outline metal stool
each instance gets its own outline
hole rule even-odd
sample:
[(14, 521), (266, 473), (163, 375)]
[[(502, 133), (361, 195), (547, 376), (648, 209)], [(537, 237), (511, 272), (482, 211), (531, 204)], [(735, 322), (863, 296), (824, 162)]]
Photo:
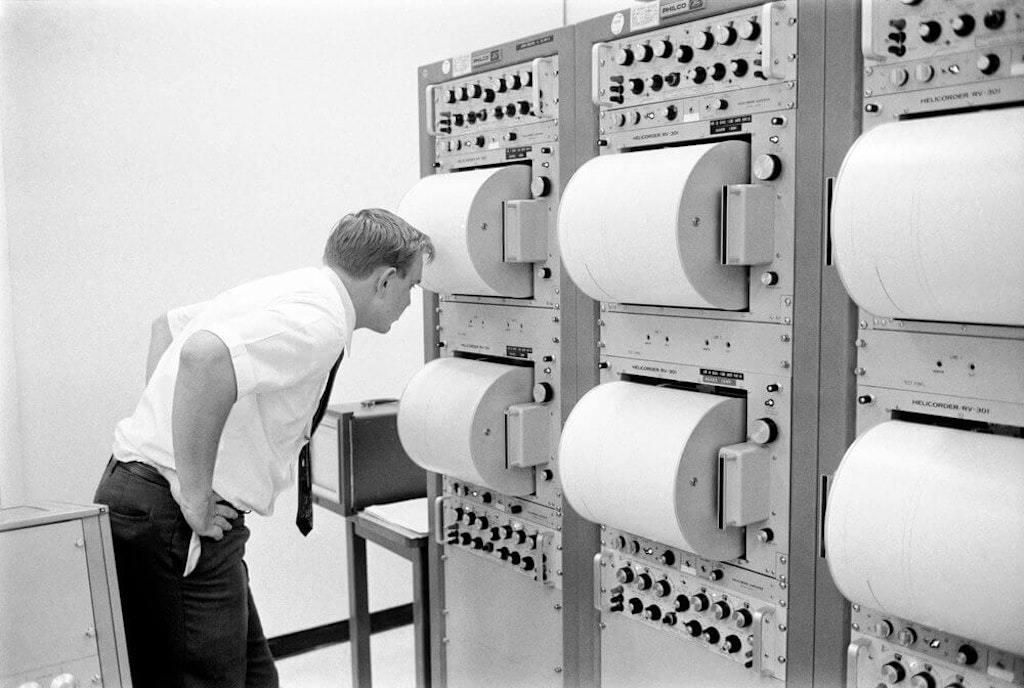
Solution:
[(346, 518), (349, 600), (349, 633), (352, 658), (352, 675), (354, 688), (370, 688), (372, 684), (370, 653), (371, 626), (368, 599), (366, 542), (370, 541), (413, 562), (413, 614), (416, 678), (416, 686), (426, 688), (431, 684), (429, 640), (428, 523), (426, 496), (427, 474), (407, 456), (398, 439), (396, 426), (397, 406), (393, 399), (330, 406), (311, 444), (314, 502)]

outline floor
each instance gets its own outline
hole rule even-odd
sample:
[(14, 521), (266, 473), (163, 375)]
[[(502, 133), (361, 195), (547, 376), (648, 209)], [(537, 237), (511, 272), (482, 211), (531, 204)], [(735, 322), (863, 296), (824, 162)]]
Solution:
[[(351, 672), (350, 647), (348, 643), (342, 643), (277, 661), (281, 688), (352, 688)], [(371, 642), (372, 675), (374, 688), (407, 688), (415, 685), (413, 626), (409, 625), (392, 630), (373, 634)]]

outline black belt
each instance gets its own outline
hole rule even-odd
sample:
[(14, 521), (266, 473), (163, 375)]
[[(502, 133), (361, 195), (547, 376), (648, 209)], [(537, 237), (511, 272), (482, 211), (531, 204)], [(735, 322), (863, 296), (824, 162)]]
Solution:
[[(122, 462), (112, 459), (115, 464), (114, 470), (121, 469), (126, 471), (147, 481), (169, 489), (170, 485), (157, 469), (150, 465), (138, 461)], [(217, 503), (233, 508), (241, 514), (251, 513), (247, 510), (239, 509), (226, 500), (219, 499)]]
[(161, 486), (169, 488), (169, 483), (160, 473), (156, 468), (144, 463), (135, 461), (129, 462), (122, 462), (118, 461), (114, 469), (119, 468), (139, 477), (149, 482), (157, 484)]

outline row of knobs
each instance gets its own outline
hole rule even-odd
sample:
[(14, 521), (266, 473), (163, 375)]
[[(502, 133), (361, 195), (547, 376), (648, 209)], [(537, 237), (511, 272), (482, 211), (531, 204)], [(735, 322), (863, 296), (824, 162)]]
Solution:
[(624, 77), (620, 75), (611, 76), (609, 90), (614, 96), (623, 94), (627, 87), (631, 94), (639, 95), (647, 91), (656, 92), (660, 91), (665, 87), (675, 88), (681, 85), (684, 79), (700, 85), (710, 79), (720, 81), (730, 75), (741, 78), (750, 71), (750, 65), (746, 59), (735, 59), (730, 61), (728, 66), (723, 63), (715, 63), (709, 66), (696, 66), (688, 70), (685, 75), (679, 72), (671, 72), (664, 75), (654, 74), (645, 78), (634, 77), (625, 82)]
[[(660, 621), (668, 626), (675, 626), (678, 622), (677, 612), (662, 612), (661, 608), (653, 604), (645, 606), (642, 600), (634, 597), (625, 603), (622, 595), (613, 595), (611, 599), (611, 612), (624, 611), (624, 604), (628, 605), (630, 613), (634, 615), (642, 615), (646, 619), (652, 621)], [(710, 644), (717, 645), (722, 641), (722, 647), (730, 654), (738, 652), (742, 649), (742, 643), (738, 635), (730, 634), (722, 640), (721, 632), (714, 626), (703, 626), (696, 618), (684, 623), (683, 626), (691, 637), (702, 638)]]
[[(723, 600), (712, 603), (707, 594), (703, 593), (697, 593), (689, 596), (683, 595), (677, 595), (674, 601), (674, 610), (678, 612), (691, 611), (701, 613), (710, 611), (711, 615), (718, 620), (732, 620), (737, 627), (746, 628), (752, 623), (753, 617), (748, 609), (744, 608), (733, 610), (727, 602)], [(671, 584), (665, 579), (655, 580), (647, 573), (636, 575), (630, 567), (622, 567), (616, 573), (617, 580), (624, 585), (634, 583), (637, 589), (643, 591), (651, 590), (658, 597), (668, 597), (672, 592)]]
[(668, 59), (674, 56), (683, 63), (693, 58), (693, 49), (704, 51), (710, 50), (717, 44), (730, 46), (740, 39), (751, 41), (757, 39), (760, 34), (760, 25), (754, 20), (746, 20), (736, 25), (719, 25), (712, 31), (702, 31), (695, 34), (690, 45), (682, 44), (677, 47), (668, 39), (657, 40), (652, 43), (638, 44), (621, 48), (615, 55), (614, 60), (619, 66), (628, 66), (635, 63), (647, 63), (657, 58)]
[(485, 102), (493, 102), (498, 94), (530, 87), (533, 83), (533, 73), (525, 70), (515, 74), (495, 77), (491, 77), (486, 87), (478, 83), (464, 85), (447, 89), (443, 98), (444, 102), (449, 104), (482, 98)]
[[(902, 683), (907, 677), (907, 670), (900, 661), (894, 660), (882, 665), (880, 672), (881, 678), (887, 685), (894, 685)], [(928, 671), (920, 671), (910, 677), (908, 684), (911, 688), (937, 688), (937, 682), (934, 676)], [(944, 688), (964, 688), (958, 680), (946, 684)]]
[[(886, 37), (895, 44), (889, 46), (888, 51), (898, 57), (904, 56), (906, 52), (905, 42), (907, 23), (905, 19), (899, 18), (890, 20), (889, 24), (893, 30)], [(952, 18), (949, 23), (952, 31), (958, 38), (964, 38), (972, 34), (977, 27), (977, 22), (974, 16), (965, 13)], [(917, 29), (917, 33), (921, 40), (929, 44), (937, 42), (943, 35), (943, 23), (937, 20), (927, 20), (919, 23)], [(988, 11), (982, 18), (983, 25), (990, 30), (998, 30), (1004, 25), (1006, 17), (1005, 9), (994, 9)]]
[[(57, 676), (49, 683), (49, 688), (77, 688), (80, 684), (76, 677), (68, 672)], [(28, 681), (30, 682), (20, 684), (17, 688), (44, 688), (41, 684), (35, 681)], [(99, 676), (93, 677), (93, 683), (98, 683)]]
[(452, 125), (459, 127), (486, 121), (490, 115), (499, 120), (505, 117), (512, 117), (529, 114), (531, 110), (531, 102), (523, 100), (516, 103), (495, 106), (492, 111), (485, 108), (475, 111), (471, 111), (464, 113), (454, 113), (449, 121), (444, 117), (441, 122), (442, 126)]

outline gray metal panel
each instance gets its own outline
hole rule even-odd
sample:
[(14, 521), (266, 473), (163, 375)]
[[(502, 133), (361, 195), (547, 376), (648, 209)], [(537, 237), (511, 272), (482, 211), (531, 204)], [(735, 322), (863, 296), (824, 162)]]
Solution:
[[(822, 276), (821, 364), (819, 406), (818, 475), (830, 476), (834, 473), (854, 436), (855, 420), (855, 380), (853, 372), (857, 359), (853, 343), (857, 330), (857, 309), (847, 295), (828, 254), (831, 247), (826, 232)], [(824, 175), (827, 180), (836, 176), (847, 151), (860, 130), (861, 57), (859, 37), (861, 3), (844, 0), (829, 0), (825, 5), (825, 79)], [(840, 685), (846, 670), (846, 651), (849, 640), (849, 606), (836, 588), (824, 558), (817, 559), (816, 587), (814, 676), (816, 685)], [(821, 550), (821, 522), (817, 538)], [(819, 491), (827, 488), (819, 481)], [(826, 189), (826, 214), (829, 209)], [(828, 497), (819, 493), (819, 500)]]
[(630, 621), (619, 614), (605, 615), (605, 626), (602, 632), (602, 643), (616, 660), (602, 665), (602, 688), (705, 688), (710, 685), (726, 686), (730, 688), (781, 687), (784, 683), (778, 679), (763, 677), (732, 662), (725, 662), (696, 644), (681, 642), (662, 632)]
[(448, 605), (445, 611), (449, 624), (444, 642), (449, 655), (446, 685), (456, 688), (478, 688), (482, 686), (499, 686), (511, 688), (557, 688), (562, 685), (565, 671), (562, 662), (562, 615), (561, 592), (553, 587), (541, 587), (509, 568), (452, 548), (446, 558), (446, 581)]

